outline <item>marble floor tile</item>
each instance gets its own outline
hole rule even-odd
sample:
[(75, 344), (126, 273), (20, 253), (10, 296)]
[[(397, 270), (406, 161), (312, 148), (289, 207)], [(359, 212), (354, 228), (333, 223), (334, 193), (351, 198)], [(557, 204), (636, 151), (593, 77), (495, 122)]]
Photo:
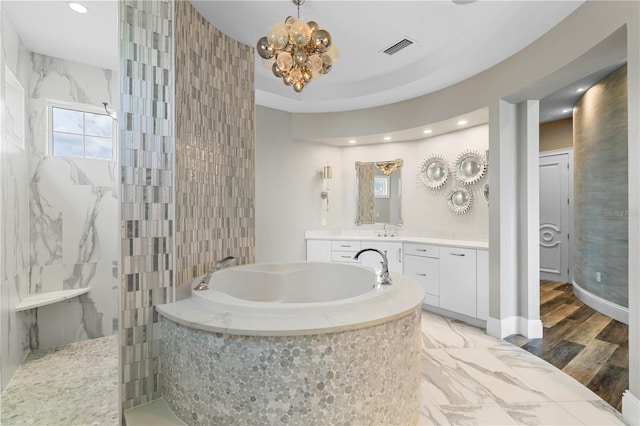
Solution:
[(556, 426), (565, 425), (581, 425), (582, 422), (555, 402), (545, 402), (541, 403), (529, 403), (502, 405), (502, 408), (520, 425), (530, 425), (534, 426), (545, 425), (552, 425)]
[[(625, 424), (619, 414), (598, 396), (555, 367), (520, 348), (485, 334), (484, 330), (429, 313), (423, 313), (423, 343), (421, 373), (421, 396), (419, 425), (563, 425), (567, 424), (604, 425)], [(46, 425), (118, 425), (118, 411), (117, 336), (112, 336), (73, 344), (49, 350), (33, 352), (14, 377), (0, 399), (2, 405), (0, 422), (3, 426), (19, 424)]]
[(549, 401), (549, 399), (541, 389), (531, 385), (513, 369), (504, 363), (488, 349), (467, 350), (466, 349), (446, 349), (447, 354), (455, 361), (459, 369), (463, 371), (480, 386), (490, 394), (492, 399), (500, 403), (537, 402)]
[(423, 348), (427, 349), (450, 348), (471, 348), (510, 345), (506, 342), (492, 337), (488, 335), (481, 329), (457, 320), (444, 317), (427, 311), (423, 311), (422, 321), (423, 339)]
[(571, 402), (558, 402), (558, 405), (570, 413), (585, 425), (599, 426), (606, 425), (624, 424), (624, 421), (620, 413), (604, 401), (573, 401)]
[(449, 405), (425, 405), (421, 406), (421, 414), (419, 426), (442, 425), (450, 425), (454, 426), (461, 425), (519, 425), (502, 407), (497, 404), (484, 404), (482, 405), (457, 405), (453, 406)]

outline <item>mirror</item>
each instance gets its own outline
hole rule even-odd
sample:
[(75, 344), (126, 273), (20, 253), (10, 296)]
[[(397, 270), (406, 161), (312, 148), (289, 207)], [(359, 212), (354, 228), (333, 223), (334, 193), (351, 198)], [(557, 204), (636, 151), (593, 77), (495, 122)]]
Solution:
[(445, 184), (449, 176), (449, 165), (442, 155), (432, 155), (424, 160), (421, 164), (419, 170), (419, 177), (421, 181), (427, 188), (434, 189), (439, 189)]
[(402, 224), (401, 209), (401, 174), (402, 160), (394, 160), (390, 161), (366, 162), (356, 162), (356, 216), (355, 223), (358, 225), (378, 223), (396, 225)]
[(458, 181), (464, 185), (469, 185), (478, 182), (484, 175), (486, 168), (486, 161), (483, 155), (475, 151), (468, 150), (462, 153), (457, 158), (455, 166), (456, 178)]
[(467, 212), (470, 208), (472, 203), (473, 197), (471, 193), (466, 188), (462, 187), (457, 187), (452, 189), (448, 192), (446, 196), (447, 204), (449, 208), (453, 213), (458, 214), (463, 214)]

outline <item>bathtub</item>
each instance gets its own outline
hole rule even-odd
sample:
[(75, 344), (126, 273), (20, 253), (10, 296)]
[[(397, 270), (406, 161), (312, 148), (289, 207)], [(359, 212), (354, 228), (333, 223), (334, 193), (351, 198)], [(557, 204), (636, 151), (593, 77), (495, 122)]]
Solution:
[[(376, 271), (354, 264), (307, 262), (287, 263), (246, 265), (216, 271), (209, 280), (209, 290), (191, 291), (188, 297), (175, 303), (158, 306), (162, 333), (160, 362), (162, 396), (175, 415), (188, 424), (416, 424), (419, 412), (420, 307), (424, 292), (414, 280), (392, 273), (393, 285), (376, 286)], [(203, 278), (199, 277), (187, 284), (192, 288)]]

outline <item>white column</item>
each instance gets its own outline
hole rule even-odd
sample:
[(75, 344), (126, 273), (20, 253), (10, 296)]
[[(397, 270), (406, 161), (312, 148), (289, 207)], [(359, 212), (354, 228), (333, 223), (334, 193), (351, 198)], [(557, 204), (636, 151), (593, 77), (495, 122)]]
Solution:
[(519, 322), (520, 334), (530, 338), (541, 338), (543, 328), (540, 319), (539, 284), (540, 279), (539, 240), (539, 100), (529, 100), (518, 104), (518, 189), (519, 203), (518, 226), (519, 263), (518, 268), (518, 281), (520, 298), (519, 303)]
[(516, 171), (517, 152), (516, 148), (517, 132), (517, 121), (516, 106), (505, 101), (500, 100), (490, 105), (489, 122), (489, 180), (490, 190), (489, 213), (489, 259), (490, 281), (490, 306), (487, 324), (487, 333), (496, 337), (502, 338), (517, 332), (517, 248), (516, 244), (517, 230), (517, 202)]

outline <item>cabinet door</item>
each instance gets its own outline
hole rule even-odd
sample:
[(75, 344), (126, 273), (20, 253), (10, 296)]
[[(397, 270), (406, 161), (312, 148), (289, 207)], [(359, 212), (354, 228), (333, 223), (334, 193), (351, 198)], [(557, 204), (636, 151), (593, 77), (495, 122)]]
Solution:
[(409, 255), (404, 255), (404, 275), (414, 279), (422, 286), (425, 292), (425, 303), (438, 306), (439, 286), (440, 282), (439, 271), (439, 259)]
[(476, 317), (483, 320), (487, 320), (489, 315), (489, 252), (486, 250), (477, 250), (477, 313)]
[(440, 307), (445, 309), (472, 317), (476, 317), (476, 250), (446, 247), (440, 247)]
[[(373, 248), (383, 252), (387, 251), (388, 267), (389, 271), (402, 274), (403, 270), (402, 265), (402, 243), (396, 242), (376, 242), (362, 241), (362, 249), (369, 248)], [(366, 252), (360, 256), (363, 266), (371, 267), (378, 271), (381, 269), (381, 265), (382, 257), (378, 254), (374, 252)]]
[(327, 262), (331, 262), (331, 241), (325, 240), (307, 240), (307, 261)]

